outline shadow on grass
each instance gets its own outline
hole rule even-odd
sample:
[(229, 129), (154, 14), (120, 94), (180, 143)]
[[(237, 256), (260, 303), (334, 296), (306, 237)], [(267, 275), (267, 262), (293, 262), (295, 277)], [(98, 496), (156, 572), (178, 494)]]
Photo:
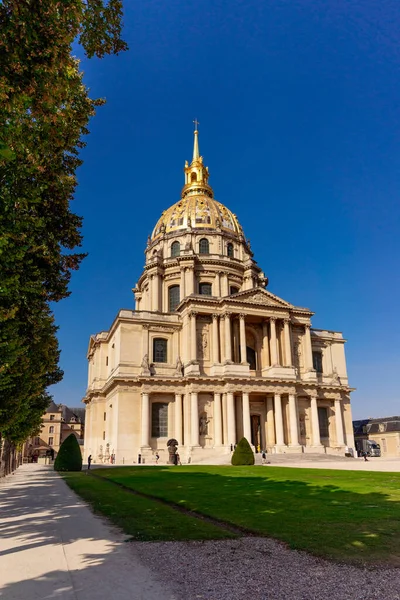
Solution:
[[(127, 467), (100, 471), (99, 475), (156, 498), (163, 499), (204, 515), (244, 528), (250, 532), (268, 536), (284, 541), (292, 547), (339, 560), (374, 563), (380, 562), (400, 566), (400, 476), (396, 474), (379, 474), (351, 472), (337, 472), (317, 470), (292, 470), (292, 480), (287, 469), (270, 469), (259, 467), (191, 467), (175, 468), (165, 467), (131, 468)], [(327, 479), (336, 482), (327, 484)]]

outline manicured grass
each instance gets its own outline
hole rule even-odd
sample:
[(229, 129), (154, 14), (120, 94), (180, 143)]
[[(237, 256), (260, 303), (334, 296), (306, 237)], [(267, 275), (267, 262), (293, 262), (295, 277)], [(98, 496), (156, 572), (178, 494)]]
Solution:
[(79, 473), (62, 473), (67, 484), (79, 495), (92, 506), (95, 512), (103, 515), (129, 535), (131, 539), (145, 541), (195, 540), (219, 539), (236, 537), (235, 535), (206, 521), (180, 513), (175, 510), (156, 501), (139, 497), (116, 486), (111, 482), (87, 475), (83, 472)]
[(326, 470), (261, 467), (199, 467), (195, 466), (169, 467), (146, 467), (142, 466), (96, 470), (96, 474), (147, 494), (170, 501), (198, 512), (250, 530), (257, 533), (285, 541), (293, 548), (303, 549), (319, 555), (341, 560), (372, 563), (383, 562), (400, 565), (400, 474)]

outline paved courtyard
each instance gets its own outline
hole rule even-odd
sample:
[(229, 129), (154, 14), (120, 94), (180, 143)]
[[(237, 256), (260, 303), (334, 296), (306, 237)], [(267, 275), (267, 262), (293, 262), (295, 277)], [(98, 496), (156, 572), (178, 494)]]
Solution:
[(5, 600), (42, 600), (46, 599), (69, 600), (169, 600), (176, 598), (165, 583), (161, 583), (149, 569), (141, 564), (134, 545), (125, 543), (124, 536), (93, 515), (89, 509), (50, 467), (32, 464), (20, 467), (15, 474), (0, 481), (0, 599)]
[(369, 569), (337, 564), (313, 557), (305, 553), (290, 550), (283, 544), (266, 538), (245, 537), (234, 540), (198, 542), (126, 543), (125, 536), (91, 513), (51, 468), (39, 465), (26, 465), (0, 483), (0, 599), (5, 600), (246, 600), (395, 600), (400, 600), (400, 569)]

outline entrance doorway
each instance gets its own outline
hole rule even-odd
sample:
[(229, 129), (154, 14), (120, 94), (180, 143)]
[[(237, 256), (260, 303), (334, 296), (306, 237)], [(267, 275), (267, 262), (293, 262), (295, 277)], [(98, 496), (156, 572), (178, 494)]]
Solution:
[(251, 442), (257, 451), (259, 445), (261, 449), (261, 420), (260, 415), (251, 415)]

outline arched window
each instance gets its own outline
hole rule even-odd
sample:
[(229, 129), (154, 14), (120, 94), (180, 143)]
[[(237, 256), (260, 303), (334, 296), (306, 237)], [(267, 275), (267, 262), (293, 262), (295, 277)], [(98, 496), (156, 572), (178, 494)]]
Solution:
[(199, 284), (199, 294), (204, 295), (211, 296), (212, 294), (212, 287), (211, 283), (208, 283), (204, 282)]
[(172, 243), (171, 248), (171, 257), (176, 257), (180, 255), (180, 243), (177, 241), (176, 241)]
[(239, 288), (238, 288), (234, 286), (230, 286), (230, 295), (231, 295), (235, 294), (239, 292)]
[(227, 256), (230, 257), (234, 257), (234, 248), (232, 243), (228, 243), (227, 246)]
[(168, 437), (168, 403), (164, 403), (154, 402), (151, 406), (152, 419), (151, 424), (152, 437), (157, 438), (164, 437)]
[(171, 312), (175, 311), (180, 301), (180, 286), (178, 285), (174, 285), (169, 287), (168, 292), (169, 312)]
[(191, 177), (191, 182), (193, 182), (197, 181), (197, 174), (194, 172), (192, 172)]
[(162, 338), (154, 338), (153, 343), (153, 362), (158, 363), (167, 363), (167, 340)]
[(256, 352), (254, 349), (247, 346), (246, 351), (246, 359), (250, 366), (250, 371), (254, 371), (257, 369)]
[(199, 243), (199, 254), (209, 254), (209, 242), (206, 238), (202, 238)]

